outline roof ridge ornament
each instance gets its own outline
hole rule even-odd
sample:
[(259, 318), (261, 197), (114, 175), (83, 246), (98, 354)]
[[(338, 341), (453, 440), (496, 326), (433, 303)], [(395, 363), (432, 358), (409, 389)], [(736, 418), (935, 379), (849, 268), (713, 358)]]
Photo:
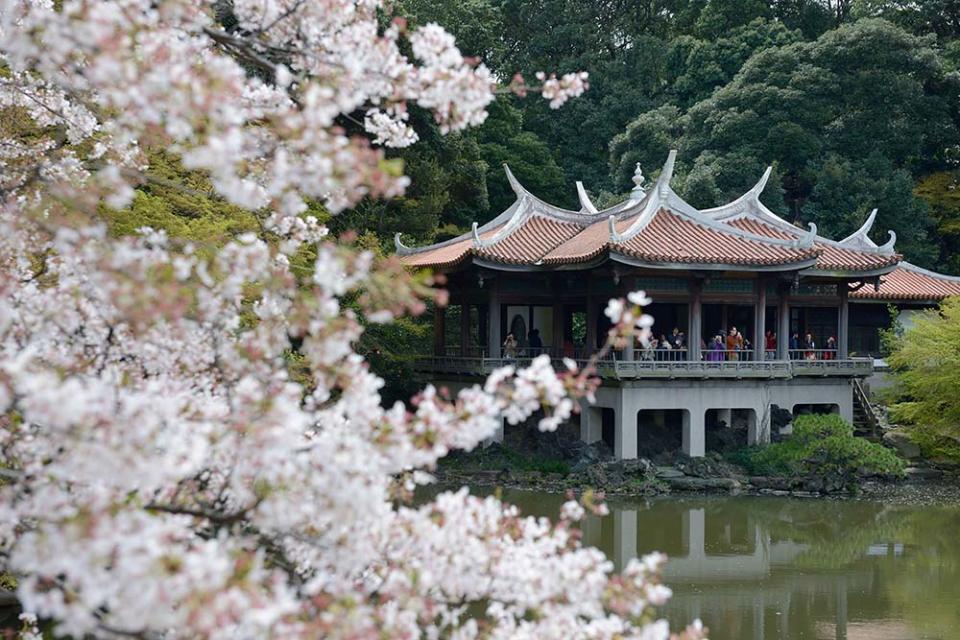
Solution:
[(876, 248), (883, 253), (887, 253), (891, 254), (895, 253), (895, 245), (897, 238), (896, 232), (892, 230), (888, 230), (888, 234), (889, 240), (883, 245)]
[(622, 243), (632, 238), (642, 231), (652, 219), (660, 207), (662, 202), (666, 201), (669, 197), (671, 192), (669, 184), (673, 173), (677, 150), (672, 148), (653, 188), (645, 197), (646, 203), (640, 213), (623, 234), (617, 233), (613, 222), (608, 219), (610, 227), (610, 241), (614, 243)]
[(403, 244), (401, 238), (401, 232), (396, 232), (394, 236), (394, 242), (396, 254), (403, 256), (404, 255), (409, 255), (416, 252), (414, 249)]
[(512, 172), (507, 163), (503, 163), (503, 167), (512, 190), (513, 190), (519, 199), (529, 194), (526, 190)]
[(607, 221), (608, 219), (608, 225), (610, 241), (614, 243), (620, 243), (625, 237), (618, 233), (616, 229), (616, 215), (609, 215)]
[(641, 165), (638, 161), (635, 165), (635, 171), (632, 180), (635, 186), (631, 191), (631, 199), (638, 201), (640, 201), (647, 195), (644, 186), (646, 179), (642, 171)]
[(812, 247), (817, 236), (817, 225), (812, 222), (808, 222), (808, 232), (804, 234), (791, 244), (797, 248), (808, 248)]
[(852, 234), (841, 240), (839, 244), (844, 244), (858, 240), (865, 241), (868, 246), (876, 247), (876, 244), (869, 238), (868, 234), (872, 227), (875, 221), (878, 209), (874, 208), (868, 216), (866, 220), (860, 228)]
[(660, 198), (664, 199), (668, 197), (670, 188), (670, 182), (673, 175), (675, 162), (677, 155), (677, 149), (671, 149), (656, 184), (659, 192)]
[(599, 211), (589, 198), (582, 181), (576, 181), (576, 185), (579, 201), (581, 205), (581, 211), (584, 211), (590, 214), (595, 214)]
[(745, 195), (746, 195), (755, 200), (759, 200), (759, 197), (764, 190), (769, 179), (772, 173), (773, 167), (772, 165), (768, 165), (765, 170), (760, 179)]

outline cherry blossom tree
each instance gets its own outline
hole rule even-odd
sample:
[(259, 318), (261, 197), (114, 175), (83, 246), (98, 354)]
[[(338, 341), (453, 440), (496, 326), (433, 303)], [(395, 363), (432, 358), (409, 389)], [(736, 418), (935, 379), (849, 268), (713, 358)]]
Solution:
[[(662, 555), (632, 560), (620, 575), (597, 549), (581, 547), (577, 520), (604, 507), (587, 496), (567, 502), (555, 522), (523, 516), (512, 506), (460, 490), (413, 507), (411, 493), (450, 449), (473, 449), (493, 434), (503, 417), (515, 425), (542, 411), (541, 430), (556, 429), (596, 387), (590, 366), (555, 372), (545, 355), (523, 370), (508, 366), (454, 397), (429, 386), (406, 406), (381, 407), (378, 380), (353, 348), (365, 322), (387, 322), (401, 313), (420, 313), (427, 298), (440, 296), (428, 276), (409, 274), (397, 263), (325, 238), (327, 230), (304, 211), (312, 199), (334, 212), (366, 196), (387, 197), (403, 192), (407, 180), (377, 145), (406, 145), (417, 139), (407, 122), (407, 105), (429, 109), (445, 132), (479, 124), (499, 85), (483, 65), (460, 55), (451, 36), (436, 24), (410, 30), (380, 0), (63, 0), (0, 0), (0, 110), (21, 132), (0, 140), (0, 558), (17, 580), (26, 637), (39, 637), (37, 619), (50, 620), (57, 635), (115, 637), (665, 638), (670, 632), (654, 612), (671, 594), (658, 578)], [(242, 235), (214, 250), (146, 228), (134, 237), (113, 237), (106, 231), (111, 209), (126, 207), (138, 185), (154, 181), (146, 152), (158, 148), (210, 176), (216, 196), (258, 213), (263, 233)], [(610, 303), (611, 346), (649, 328), (642, 293)], [(557, 108), (587, 88), (583, 73), (541, 78), (536, 89)], [(511, 91), (532, 90), (513, 78)], [(684, 635), (703, 637), (696, 623)]]

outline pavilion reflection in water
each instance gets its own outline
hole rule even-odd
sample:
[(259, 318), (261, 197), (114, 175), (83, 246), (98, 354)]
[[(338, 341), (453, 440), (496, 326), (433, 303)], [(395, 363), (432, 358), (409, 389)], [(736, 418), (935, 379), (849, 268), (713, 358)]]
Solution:
[[(877, 598), (877, 619), (850, 620), (848, 598), (860, 598), (857, 608), (878, 589), (876, 574), (869, 568), (854, 563), (846, 567), (796, 569), (804, 553), (815, 552), (814, 545), (777, 534), (777, 521), (789, 531), (791, 512), (732, 507), (721, 499), (655, 501), (654, 506), (619, 504), (604, 518), (588, 518), (583, 524), (584, 544), (605, 549), (619, 571), (629, 560), (657, 549), (669, 556), (662, 579), (675, 591), (669, 605), (669, 617), (674, 627), (693, 619), (707, 620), (717, 628), (717, 638), (875, 638), (914, 638), (902, 623), (884, 620), (882, 598)], [(906, 552), (903, 544), (873, 540), (858, 549), (854, 559), (879, 556), (893, 562)], [(792, 612), (802, 620), (792, 620)], [(823, 616), (824, 609), (833, 615)]]

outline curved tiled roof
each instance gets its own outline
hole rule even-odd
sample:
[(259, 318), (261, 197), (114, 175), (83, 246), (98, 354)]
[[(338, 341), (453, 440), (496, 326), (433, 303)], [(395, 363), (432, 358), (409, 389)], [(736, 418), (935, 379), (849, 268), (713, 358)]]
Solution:
[(803, 248), (796, 246), (770, 243), (758, 238), (754, 239), (701, 224), (676, 213), (661, 209), (639, 233), (626, 241), (610, 246), (612, 251), (647, 262), (658, 263), (702, 264), (720, 264), (754, 266), (789, 265), (814, 259), (818, 255), (812, 247)]
[(878, 291), (869, 285), (850, 293), (850, 298), (865, 300), (900, 301), (940, 301), (947, 297), (960, 294), (960, 278), (940, 274), (926, 270), (906, 262), (901, 262), (895, 270), (883, 276)]
[(637, 186), (627, 201), (599, 212), (579, 183), (580, 212), (556, 208), (527, 192), (507, 168), (507, 177), (518, 199), (506, 212), (473, 232), (445, 242), (420, 249), (410, 249), (397, 242), (403, 262), (412, 267), (452, 268), (472, 258), (486, 265), (538, 269), (577, 264), (606, 259), (652, 266), (699, 265), (723, 268), (800, 270), (807, 275), (879, 275), (891, 270), (901, 257), (893, 251), (893, 240), (880, 248), (867, 235), (876, 216), (874, 211), (860, 230), (840, 242), (817, 236), (815, 226), (807, 233), (772, 213), (758, 200), (772, 171), (769, 167), (755, 187), (730, 204), (700, 211), (679, 197), (670, 186), (676, 152), (672, 150), (658, 180), (647, 190), (642, 185), (642, 175), (638, 173)]
[(505, 237), (490, 245), (476, 249), (476, 255), (485, 259), (504, 264), (536, 264), (551, 250), (580, 232), (582, 227), (574, 223), (557, 220), (541, 215), (533, 215), (528, 218), (515, 230)]

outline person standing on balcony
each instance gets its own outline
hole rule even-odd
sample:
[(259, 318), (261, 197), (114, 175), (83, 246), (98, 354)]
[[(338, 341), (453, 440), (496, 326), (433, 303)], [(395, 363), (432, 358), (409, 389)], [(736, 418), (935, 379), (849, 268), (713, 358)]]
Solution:
[(791, 359), (799, 359), (799, 354), (800, 344), (799, 335), (796, 333), (794, 333), (791, 338), (789, 343), (790, 351), (789, 355)]
[(707, 359), (712, 362), (721, 362), (724, 358), (724, 348), (723, 337), (718, 334), (712, 338), (708, 353), (707, 354)]
[(743, 338), (734, 325), (727, 335), (726, 342), (727, 360), (737, 360), (739, 357), (739, 352), (742, 351), (744, 344)]
[(824, 354), (824, 359), (836, 359), (837, 353), (837, 342), (836, 337), (831, 335), (827, 340), (826, 345), (826, 351)]
[(765, 359), (772, 360), (776, 358), (777, 344), (777, 339), (776, 334), (767, 329), (765, 339)]
[(540, 334), (539, 329), (534, 328), (529, 332), (528, 341), (528, 349), (530, 357), (535, 357), (541, 353), (543, 349), (543, 343)]
[(816, 349), (816, 345), (812, 334), (808, 332), (805, 334), (804, 345), (805, 352), (804, 357), (808, 360), (813, 360), (817, 359)]
[(503, 357), (507, 359), (514, 360), (517, 358), (518, 352), (518, 343), (516, 338), (512, 332), (507, 334), (507, 335), (502, 345), (503, 349)]

